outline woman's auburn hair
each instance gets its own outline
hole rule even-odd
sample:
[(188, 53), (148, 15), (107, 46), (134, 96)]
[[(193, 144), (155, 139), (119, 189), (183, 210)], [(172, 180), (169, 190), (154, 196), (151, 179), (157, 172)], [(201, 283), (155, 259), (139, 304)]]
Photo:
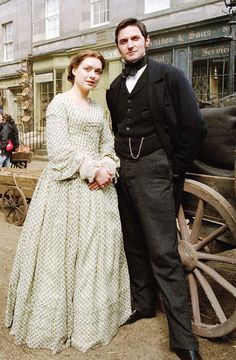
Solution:
[(102, 65), (102, 71), (105, 67), (105, 60), (103, 56), (97, 51), (90, 50), (86, 50), (79, 53), (72, 58), (68, 67), (68, 74), (67, 78), (70, 82), (74, 83), (74, 79), (75, 77), (72, 71), (78, 67), (83, 60), (89, 57), (91, 57), (96, 58), (100, 60)]

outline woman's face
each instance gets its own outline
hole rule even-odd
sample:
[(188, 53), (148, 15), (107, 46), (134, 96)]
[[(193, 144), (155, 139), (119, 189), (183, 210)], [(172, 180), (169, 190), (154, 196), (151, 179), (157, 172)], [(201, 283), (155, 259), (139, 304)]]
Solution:
[(103, 71), (102, 68), (102, 64), (100, 60), (94, 57), (87, 57), (80, 63), (78, 67), (73, 69), (72, 71), (74, 76), (75, 76), (74, 81), (74, 85), (75, 85), (83, 92), (88, 92), (96, 87), (101, 76)]
[(3, 122), (3, 116), (4, 115), (0, 114), (0, 122)]

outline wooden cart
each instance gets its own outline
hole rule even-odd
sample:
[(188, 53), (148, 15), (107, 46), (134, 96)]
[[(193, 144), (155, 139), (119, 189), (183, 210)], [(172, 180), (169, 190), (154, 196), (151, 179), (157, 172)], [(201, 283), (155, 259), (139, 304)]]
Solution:
[(236, 178), (235, 147), (236, 125), (236, 105), (228, 105), (221, 103), (220, 107), (205, 108), (201, 110), (208, 127), (208, 134), (201, 149), (198, 160), (193, 163), (192, 173), (188, 173), (185, 181), (182, 202), (178, 216), (179, 240), (179, 251), (183, 265), (186, 271), (191, 303), (193, 330), (197, 335), (208, 338), (223, 337), (236, 329)]
[[(189, 174), (185, 182), (183, 198), (178, 217), (179, 239), (179, 251), (183, 265), (187, 274), (187, 279), (191, 302), (193, 329), (197, 335), (208, 338), (215, 338), (224, 336), (236, 329), (236, 217), (235, 178), (229, 177), (212, 176), (197, 174)], [(219, 251), (219, 249), (227, 249), (227, 251)]]
[(18, 225), (22, 225), (25, 219), (27, 212), (28, 208), (28, 204), (31, 198), (38, 180), (43, 170), (32, 171), (32, 170), (13, 168), (1, 168), (0, 173), (0, 188), (1, 204), (2, 210), (6, 219), (8, 223)]
[(12, 154), (11, 163), (13, 168), (27, 168), (28, 163), (31, 162), (32, 158), (32, 152), (28, 151), (30, 152), (13, 152)]

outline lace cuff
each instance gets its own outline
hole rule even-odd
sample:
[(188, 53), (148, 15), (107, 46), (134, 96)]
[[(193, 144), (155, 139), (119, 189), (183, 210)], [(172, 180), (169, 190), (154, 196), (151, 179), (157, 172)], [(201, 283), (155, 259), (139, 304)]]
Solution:
[(94, 180), (97, 169), (101, 166), (97, 160), (95, 160), (85, 157), (82, 162), (79, 168), (79, 171), (81, 179), (86, 180), (86, 178), (89, 182), (90, 184)]

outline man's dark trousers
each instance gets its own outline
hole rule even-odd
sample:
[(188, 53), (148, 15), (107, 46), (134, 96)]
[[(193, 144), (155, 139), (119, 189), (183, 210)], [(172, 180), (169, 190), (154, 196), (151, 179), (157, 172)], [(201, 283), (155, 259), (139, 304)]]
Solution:
[(177, 246), (176, 215), (173, 195), (172, 168), (162, 147), (150, 154), (141, 157), (136, 160), (121, 158), (120, 176), (118, 180), (117, 188), (124, 240), (124, 244), (128, 263), (131, 281), (131, 288), (133, 299), (133, 308), (147, 314), (155, 311), (155, 280), (161, 290), (164, 302), (169, 326), (171, 347), (198, 350), (198, 343), (192, 331), (189, 313), (184, 271), (178, 253)]

